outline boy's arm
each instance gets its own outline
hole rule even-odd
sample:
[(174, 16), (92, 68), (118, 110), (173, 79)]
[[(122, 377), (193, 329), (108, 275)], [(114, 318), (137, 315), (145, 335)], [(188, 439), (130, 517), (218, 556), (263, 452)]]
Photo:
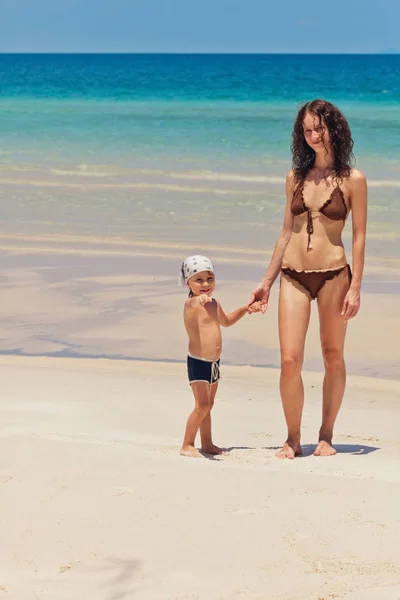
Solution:
[(249, 310), (247, 305), (245, 305), (228, 314), (228, 315), (224, 312), (219, 302), (218, 303), (218, 320), (221, 326), (226, 327), (230, 327), (242, 318)]
[(186, 302), (187, 306), (191, 308), (195, 308), (199, 306), (204, 306), (204, 305), (213, 301), (212, 297), (207, 295), (208, 294), (202, 294), (199, 296), (194, 296), (190, 298), (188, 298)]

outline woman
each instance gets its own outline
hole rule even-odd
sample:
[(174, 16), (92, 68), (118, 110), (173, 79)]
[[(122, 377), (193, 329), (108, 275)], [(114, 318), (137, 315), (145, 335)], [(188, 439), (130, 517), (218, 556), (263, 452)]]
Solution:
[[(286, 180), (287, 201), (283, 227), (264, 277), (253, 293), (251, 301), (261, 300), (266, 312), (271, 286), (281, 272), (279, 304), (279, 332), (281, 352), (281, 370), (280, 389), (288, 433), (287, 439), (277, 457), (293, 459), (301, 453), (300, 436), (304, 391), (301, 375), (306, 335), (309, 323), (311, 300), (317, 299), (319, 316), (321, 345), (325, 368), (323, 387), (323, 412), (318, 444), (314, 454), (318, 456), (336, 455), (332, 442), (334, 424), (341, 405), (345, 389), (346, 375), (343, 353), (347, 322), (357, 314), (360, 306), (360, 292), (364, 263), (367, 205), (367, 188), (365, 176), (359, 171), (352, 168), (353, 146), (349, 125), (340, 111), (331, 103), (321, 100), (312, 100), (301, 108), (295, 121), (292, 137), (293, 168), (288, 174)], [(345, 222), (352, 210), (352, 271), (347, 263), (341, 237)]]

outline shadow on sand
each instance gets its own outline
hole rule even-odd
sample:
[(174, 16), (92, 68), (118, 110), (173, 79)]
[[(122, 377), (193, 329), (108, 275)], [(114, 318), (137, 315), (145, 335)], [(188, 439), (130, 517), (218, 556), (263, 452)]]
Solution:
[[(357, 456), (361, 456), (366, 455), (381, 449), (380, 447), (370, 446), (358, 444), (333, 444), (338, 454), (347, 454)], [(260, 448), (244, 446), (232, 446), (223, 448), (224, 453), (225, 455), (235, 451), (251, 450), (272, 451), (276, 452), (281, 450), (281, 446), (265, 446)], [(302, 447), (303, 454), (296, 458), (306, 458), (312, 456), (316, 448), (316, 444), (304, 444)], [(223, 459), (223, 455), (212, 455), (200, 452), (202, 455), (209, 460), (219, 461)]]
[[(334, 448), (336, 449), (338, 454), (347, 454), (360, 456), (362, 455), (366, 455), (381, 449), (380, 447), (370, 446), (358, 444), (334, 444)], [(305, 458), (313, 455), (313, 453), (317, 447), (316, 444), (303, 444), (302, 447), (303, 454), (299, 458)], [(273, 447), (271, 446), (269, 447), (263, 447), (263, 450), (279, 451), (282, 448), (277, 446)]]
[(131, 588), (135, 587), (134, 580), (140, 567), (140, 562), (136, 560), (128, 560), (112, 557), (108, 565), (101, 570), (115, 571), (114, 572), (107, 586), (109, 588), (107, 596), (107, 600), (124, 600), (132, 597), (136, 590)]

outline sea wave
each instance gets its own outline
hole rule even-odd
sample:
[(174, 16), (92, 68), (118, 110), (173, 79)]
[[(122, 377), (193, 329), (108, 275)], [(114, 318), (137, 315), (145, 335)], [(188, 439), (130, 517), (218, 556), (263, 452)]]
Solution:
[(117, 175), (117, 173), (110, 171), (101, 171), (82, 169), (77, 168), (72, 170), (51, 168), (49, 171), (52, 175), (70, 176), (87, 177), (106, 177), (110, 176)]
[[(278, 174), (269, 174), (229, 172), (222, 172), (207, 170), (180, 171), (163, 169), (150, 169), (121, 167), (110, 165), (87, 165), (83, 164), (72, 168), (57, 168), (43, 169), (39, 167), (30, 167), (26, 165), (3, 165), (0, 169), (2, 175), (0, 182), (11, 184), (17, 184), (73, 187), (82, 185), (82, 183), (67, 181), (75, 176), (77, 179), (86, 178), (85, 185), (126, 188), (143, 187), (154, 187), (174, 190), (222, 193), (226, 194), (255, 193), (249, 190), (217, 188), (184, 186), (167, 182), (171, 180), (184, 180), (188, 182), (218, 182), (222, 184), (251, 184), (256, 189), (267, 185), (284, 186), (286, 178)], [(368, 179), (369, 188), (400, 188), (400, 179)], [(90, 184), (90, 178), (96, 179), (101, 178), (111, 180), (100, 184), (96, 183)], [(32, 177), (16, 178), (15, 174), (19, 172), (25, 174), (32, 173)], [(7, 178), (7, 171), (11, 174)]]
[(173, 178), (184, 179), (215, 181), (239, 182), (254, 183), (285, 184), (285, 178), (280, 176), (251, 175), (235, 173), (223, 173), (207, 171), (195, 172), (179, 173), (175, 172), (163, 173)]
[(369, 187), (382, 188), (400, 188), (400, 180), (368, 180), (368, 185)]
[[(262, 184), (275, 184), (280, 185), (285, 184), (285, 177), (277, 175), (253, 175), (237, 173), (230, 173), (206, 171), (198, 172), (186, 172), (150, 171), (146, 171), (146, 175), (153, 173), (176, 179), (201, 180), (214, 181), (239, 182)], [(368, 180), (369, 187), (380, 188), (378, 187), (400, 188), (400, 180), (384, 179), (386, 180)]]
[(285, 178), (281, 176), (270, 176), (258, 174), (230, 173), (226, 172), (202, 171), (189, 171), (181, 172), (159, 169), (134, 169), (119, 167), (108, 167), (92, 165), (83, 165), (73, 169), (50, 169), (50, 173), (65, 176), (88, 176), (98, 177), (135, 176), (146, 175), (156, 177), (164, 177), (174, 179), (194, 180), (213, 181), (262, 184), (285, 184)]
[(88, 189), (157, 189), (167, 191), (195, 193), (213, 193), (217, 195), (225, 195), (254, 196), (255, 192), (251, 190), (215, 188), (195, 187), (173, 184), (149, 182), (128, 182), (122, 183), (114, 182), (104, 183), (63, 181), (47, 180), (19, 179), (1, 178), (0, 183), (11, 185), (51, 188), (68, 188), (85, 190)]

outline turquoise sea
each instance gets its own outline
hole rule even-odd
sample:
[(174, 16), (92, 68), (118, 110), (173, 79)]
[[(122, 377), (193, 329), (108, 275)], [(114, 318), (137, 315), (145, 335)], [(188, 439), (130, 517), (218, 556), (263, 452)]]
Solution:
[[(4, 333), (0, 352), (65, 352), (100, 356), (120, 352), (125, 356), (155, 357), (154, 347), (144, 346), (145, 333), (138, 337), (136, 348), (128, 335), (124, 346), (118, 324), (129, 318), (132, 308), (115, 279), (117, 273), (174, 276), (183, 256), (196, 252), (206, 253), (223, 266), (223, 278), (246, 278), (245, 291), (257, 281), (273, 247), (281, 225), (285, 203), (283, 178), (290, 167), (291, 124), (301, 103), (320, 96), (337, 104), (349, 120), (355, 142), (356, 166), (366, 173), (369, 184), (369, 220), (365, 288), (372, 293), (400, 293), (400, 55), (0, 55), (0, 263), (4, 277), (25, 289), (25, 276), (31, 280), (33, 298), (42, 298), (37, 309), (16, 308), (14, 296), (2, 310)], [(75, 320), (70, 314), (61, 333), (56, 305), (92, 308)], [(93, 333), (78, 337), (95, 317), (98, 339), (92, 344)], [(351, 223), (347, 224), (344, 236), (347, 253), (351, 255)], [(96, 275), (98, 290), (89, 301), (85, 295)], [(52, 302), (52, 323), (48, 309), (41, 311), (42, 302)], [(51, 295), (55, 290), (73, 294), (70, 298)], [(112, 321), (114, 329), (109, 335), (103, 332)], [(145, 300), (134, 306), (143, 311)], [(84, 286), (78, 274), (87, 278)], [(157, 358), (167, 358), (160, 350)]]
[[(0, 55), (0, 166), (3, 182), (0, 205), (4, 220), (11, 229), (23, 220), (28, 230), (33, 221), (51, 221), (51, 229), (58, 228), (56, 211), (64, 229), (76, 233), (91, 230), (106, 234), (145, 235), (149, 217), (154, 224), (169, 226), (169, 236), (180, 238), (179, 225), (201, 224), (202, 217), (250, 224), (267, 218), (281, 220), (283, 198), (282, 178), (290, 165), (290, 138), (293, 119), (300, 103), (315, 97), (326, 98), (336, 103), (349, 119), (353, 134), (358, 167), (365, 171), (370, 181), (370, 217), (378, 232), (386, 233), (400, 222), (400, 55), (337, 55)], [(10, 203), (10, 189), (17, 190), (18, 201)], [(37, 182), (44, 182), (54, 187), (38, 189)], [(83, 182), (85, 194), (76, 185)]]

